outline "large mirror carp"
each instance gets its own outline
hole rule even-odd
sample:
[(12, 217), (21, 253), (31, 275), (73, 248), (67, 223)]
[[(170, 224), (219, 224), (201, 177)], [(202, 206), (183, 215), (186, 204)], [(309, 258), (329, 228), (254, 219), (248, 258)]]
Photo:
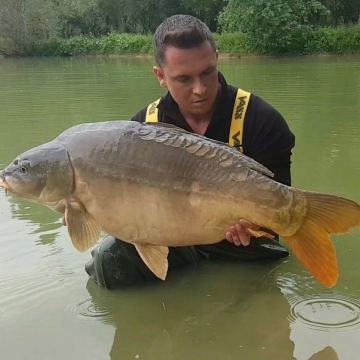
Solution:
[(106, 122), (81, 124), (68, 129), (51, 141), (26, 151), (20, 155), (0, 173), (0, 185), (5, 191), (37, 203), (42, 204), (63, 215), (72, 242), (77, 250), (84, 251), (95, 245), (103, 231), (134, 245), (143, 260), (156, 276), (165, 280), (168, 268), (168, 246), (183, 246), (216, 243), (222, 241), (228, 228), (242, 218), (266, 230), (252, 231), (254, 237), (271, 236), (267, 230), (277, 233), (285, 240), (301, 263), (325, 286), (333, 288), (339, 277), (336, 253), (329, 235), (347, 232), (360, 224), (360, 206), (354, 201), (334, 195), (308, 191), (283, 185), (272, 179), (273, 174), (265, 167), (230, 146), (163, 123), (142, 123), (127, 121), (110, 121)]

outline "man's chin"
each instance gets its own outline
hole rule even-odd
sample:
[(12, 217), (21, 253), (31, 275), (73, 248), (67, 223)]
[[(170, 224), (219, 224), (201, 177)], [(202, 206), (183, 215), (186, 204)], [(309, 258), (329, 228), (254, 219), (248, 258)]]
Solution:
[(211, 106), (209, 106), (209, 102), (206, 102), (202, 103), (193, 103), (191, 108), (193, 113), (199, 115), (205, 115), (211, 112)]

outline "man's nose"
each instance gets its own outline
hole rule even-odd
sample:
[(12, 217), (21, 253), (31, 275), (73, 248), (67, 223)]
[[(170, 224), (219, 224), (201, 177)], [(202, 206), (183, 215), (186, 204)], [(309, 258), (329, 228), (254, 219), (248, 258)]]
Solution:
[(203, 95), (205, 93), (206, 89), (205, 85), (200, 81), (202, 80), (195, 80), (193, 88), (193, 93), (197, 95)]

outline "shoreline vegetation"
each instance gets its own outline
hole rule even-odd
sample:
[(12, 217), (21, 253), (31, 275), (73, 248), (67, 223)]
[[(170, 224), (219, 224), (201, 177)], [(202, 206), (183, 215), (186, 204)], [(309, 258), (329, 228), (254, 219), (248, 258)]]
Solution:
[[(294, 36), (284, 49), (275, 49), (267, 51), (259, 51), (253, 47), (248, 36), (239, 32), (214, 34), (221, 57), (281, 56), (324, 55), (360, 54), (360, 24), (346, 27), (322, 28), (315, 30), (310, 30)], [(48, 40), (34, 41), (22, 47), (21, 51), (8, 44), (0, 41), (0, 56), (7, 57), (32, 57), (57, 56), (61, 57), (83, 55), (102, 55), (129, 56), (148, 57), (152, 56), (152, 35), (129, 34), (123, 33), (112, 33), (101, 37), (82, 36), (74, 36), (66, 39), (62, 38), (52, 38)]]
[(187, 14), (195, 16), (205, 23), (215, 36), (220, 55), (230, 57), (263, 56), (291, 56), (337, 54), (360, 54), (360, 0), (256, 0), (97, 0), (0, 0), (0, 56), (6, 57), (102, 55), (133, 56), (143, 56), (152, 55), (152, 35), (160, 23), (166, 18), (175, 14)]

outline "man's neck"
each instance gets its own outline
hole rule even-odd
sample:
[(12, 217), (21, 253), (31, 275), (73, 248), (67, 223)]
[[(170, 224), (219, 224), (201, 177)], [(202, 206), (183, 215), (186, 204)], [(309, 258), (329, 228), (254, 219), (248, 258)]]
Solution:
[(187, 121), (193, 123), (199, 124), (208, 123), (211, 121), (214, 111), (215, 110), (211, 109), (212, 110), (206, 113), (196, 114), (189, 112), (186, 111), (180, 108), (180, 111), (186, 120)]
[(204, 135), (211, 121), (213, 113), (213, 111), (210, 112), (206, 114), (197, 115), (199, 114), (187, 114), (186, 112), (182, 112), (183, 116), (184, 116), (185, 120), (192, 129), (196, 134)]

